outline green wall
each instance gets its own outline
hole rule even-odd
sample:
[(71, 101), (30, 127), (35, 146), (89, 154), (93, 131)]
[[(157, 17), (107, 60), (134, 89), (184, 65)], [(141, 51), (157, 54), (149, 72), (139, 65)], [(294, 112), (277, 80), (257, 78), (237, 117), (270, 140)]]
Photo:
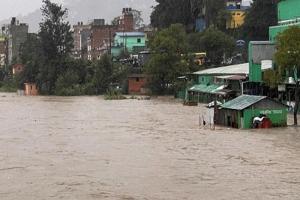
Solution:
[(126, 32), (124, 36), (116, 35), (114, 39), (114, 44), (112, 48), (112, 55), (115, 57), (119, 56), (121, 53), (125, 48), (126, 46), (126, 50), (130, 53), (136, 53), (137, 49), (134, 48), (142, 48), (146, 46), (146, 37), (144, 36), (139, 35), (137, 36), (126, 36)]
[(123, 37), (119, 36), (116, 36), (114, 41), (115, 45), (117, 44), (121, 46), (126, 45), (127, 50), (130, 52), (132, 52), (134, 47), (145, 47), (146, 43), (145, 35), (144, 37), (140, 36), (127, 36)]
[(288, 20), (298, 18), (300, 18), (300, 1), (298, 0), (283, 0), (278, 3), (278, 15), (279, 21)]
[(248, 109), (244, 110), (244, 127), (242, 128), (249, 129), (252, 127), (253, 120), (253, 117), (259, 116), (261, 114), (265, 114), (272, 122), (273, 126), (286, 126), (287, 124), (287, 109), (273, 109), (268, 110), (256, 109)]
[(199, 75), (198, 78), (198, 84), (204, 84), (205, 85), (214, 83), (213, 82), (213, 77), (211, 76)]
[(262, 80), (262, 73), (261, 66), (262, 65), (253, 63), (253, 55), (252, 53), (253, 49), (253, 45), (250, 41), (249, 43), (249, 48), (248, 50), (249, 54), (248, 52), (249, 60), (249, 81), (252, 82), (261, 82)]
[[(280, 33), (286, 30), (287, 29), (291, 26), (293, 26), (291, 25), (283, 25), (281, 26), (273, 26), (269, 28), (269, 35), (270, 41), (274, 41), (272, 42), (276, 41), (276, 36)], [(299, 23), (298, 23), (292, 25), (298, 26), (300, 26), (300, 21)], [(299, 3), (300, 5), (300, 2)]]

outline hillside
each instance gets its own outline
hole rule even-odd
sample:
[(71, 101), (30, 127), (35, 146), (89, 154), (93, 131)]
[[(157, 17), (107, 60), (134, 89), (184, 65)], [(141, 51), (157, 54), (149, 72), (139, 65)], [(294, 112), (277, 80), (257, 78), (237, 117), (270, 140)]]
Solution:
[[(75, 24), (79, 21), (87, 22), (95, 18), (104, 18), (108, 24), (115, 16), (120, 15), (123, 7), (131, 7), (138, 10), (142, 11), (144, 20), (146, 24), (151, 20), (149, 18), (152, 11), (152, 6), (155, 5), (155, 0), (109, 0), (109, 4), (107, 0), (65, 0), (64, 6), (69, 9), (69, 16), (68, 20), (69, 20), (71, 24)], [(30, 26), (30, 31), (35, 33), (38, 29), (39, 25), (38, 25), (41, 20), (41, 10), (37, 10), (25, 16), (17, 16), (20, 22), (28, 23)], [(9, 19), (6, 20), (0, 21), (0, 25), (1, 24), (9, 23)]]

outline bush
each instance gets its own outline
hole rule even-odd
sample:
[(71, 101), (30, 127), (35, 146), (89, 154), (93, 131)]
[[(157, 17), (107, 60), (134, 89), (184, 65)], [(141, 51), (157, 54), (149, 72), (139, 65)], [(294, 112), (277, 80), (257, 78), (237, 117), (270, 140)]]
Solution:
[(126, 99), (126, 97), (122, 95), (121, 91), (116, 89), (108, 89), (105, 95), (105, 100), (121, 100)]
[(77, 83), (79, 82), (78, 80), (79, 78), (77, 74), (70, 70), (63, 75), (59, 76), (56, 82), (55, 86), (55, 95), (62, 96), (79, 96), (84, 94), (82, 90), (82, 88), (80, 84)]
[(12, 80), (10, 81), (6, 81), (0, 82), (0, 92), (7, 92), (12, 93), (17, 92), (18, 89), (16, 81)]

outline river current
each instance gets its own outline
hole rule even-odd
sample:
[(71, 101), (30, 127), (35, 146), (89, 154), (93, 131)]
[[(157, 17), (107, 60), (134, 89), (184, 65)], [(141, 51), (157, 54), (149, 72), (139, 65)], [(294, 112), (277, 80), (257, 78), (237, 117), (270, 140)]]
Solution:
[(101, 97), (23, 97), (12, 94), (0, 94), (0, 200), (46, 200), (50, 199), (83, 200), (196, 200), (246, 200), (260, 199), (265, 200), (300, 199), (300, 128), (289, 127), (289, 128), (266, 130), (237, 130), (217, 127), (215, 131), (206, 127), (198, 127), (199, 114), (203, 112), (203, 107), (186, 107), (171, 98), (156, 98), (149, 101), (130, 100), (114, 101), (106, 101)]

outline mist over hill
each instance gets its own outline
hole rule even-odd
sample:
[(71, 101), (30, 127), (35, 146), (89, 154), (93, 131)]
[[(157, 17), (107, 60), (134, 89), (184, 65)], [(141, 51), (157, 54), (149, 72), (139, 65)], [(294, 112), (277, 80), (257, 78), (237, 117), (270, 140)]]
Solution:
[[(152, 8), (155, 4), (155, 0), (108, 0), (110, 1), (104, 0), (64, 0), (64, 7), (68, 8), (69, 12), (69, 16), (68, 19), (72, 25), (77, 23), (78, 21), (82, 21), (85, 23), (95, 18), (104, 18), (106, 21), (106, 23), (110, 23), (113, 18), (117, 16), (121, 15), (122, 8), (127, 7), (131, 7), (138, 10), (142, 11), (142, 16), (146, 25), (150, 22), (150, 15), (152, 11)], [(39, 24), (42, 18), (41, 12), (39, 9), (35, 11), (24, 16), (17, 16), (18, 20), (23, 23), (28, 23), (30, 27), (30, 32), (37, 32), (39, 28)], [(6, 24), (10, 22), (10, 19), (5, 19), (7, 20), (0, 21), (0, 24)]]

